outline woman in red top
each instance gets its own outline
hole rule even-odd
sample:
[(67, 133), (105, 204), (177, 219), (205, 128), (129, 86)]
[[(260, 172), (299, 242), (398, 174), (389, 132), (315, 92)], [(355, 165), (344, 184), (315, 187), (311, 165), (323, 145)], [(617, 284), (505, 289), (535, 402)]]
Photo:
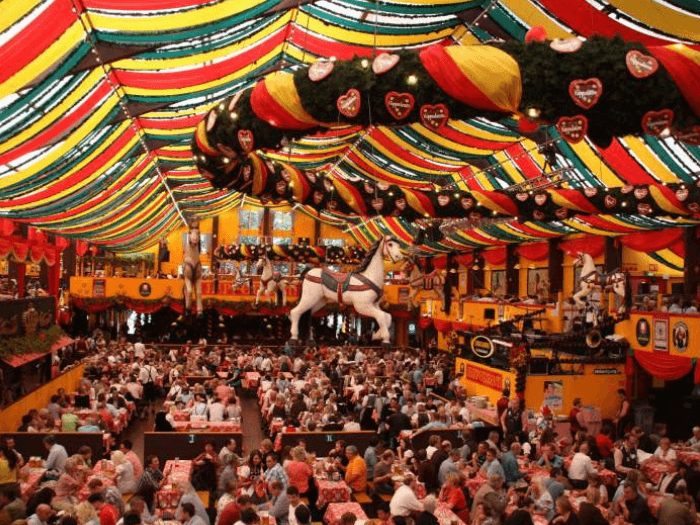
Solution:
[(461, 476), (455, 472), (451, 472), (446, 475), (445, 482), (440, 492), (439, 499), (440, 502), (444, 502), (449, 509), (456, 513), (457, 513), (467, 508), (467, 503), (461, 487)]
[(309, 478), (313, 475), (313, 471), (310, 465), (305, 462), (305, 452), (301, 447), (297, 447), (291, 450), (292, 460), (287, 462), (285, 468), (288, 478), (290, 486), (295, 486), (301, 494), (308, 492), (309, 486)]

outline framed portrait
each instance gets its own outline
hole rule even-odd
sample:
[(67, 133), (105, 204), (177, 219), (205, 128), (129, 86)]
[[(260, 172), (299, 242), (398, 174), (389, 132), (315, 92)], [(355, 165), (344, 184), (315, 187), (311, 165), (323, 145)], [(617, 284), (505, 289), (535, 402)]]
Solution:
[(504, 296), (506, 292), (506, 274), (505, 270), (491, 270), (491, 293), (496, 296)]
[(527, 290), (527, 296), (534, 296), (547, 297), (549, 293), (549, 268), (536, 268), (534, 269), (528, 269)]
[(667, 318), (655, 318), (653, 324), (654, 329), (653, 334), (654, 334), (653, 341), (653, 347), (655, 351), (669, 351), (669, 346), (668, 329), (669, 323)]

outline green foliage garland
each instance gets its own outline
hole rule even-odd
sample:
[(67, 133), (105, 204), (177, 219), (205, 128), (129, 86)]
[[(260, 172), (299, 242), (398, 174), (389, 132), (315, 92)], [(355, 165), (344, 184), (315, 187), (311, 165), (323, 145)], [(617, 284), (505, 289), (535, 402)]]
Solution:
[(45, 330), (39, 330), (34, 334), (0, 339), (0, 357), (4, 358), (32, 353), (46, 353), (50, 351), (52, 347), (64, 334), (59, 326), (55, 325)]

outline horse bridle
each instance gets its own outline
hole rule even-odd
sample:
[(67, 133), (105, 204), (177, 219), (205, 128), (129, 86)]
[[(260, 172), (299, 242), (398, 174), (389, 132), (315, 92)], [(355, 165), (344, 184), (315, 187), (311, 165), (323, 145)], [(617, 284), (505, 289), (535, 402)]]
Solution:
[(382, 254), (385, 259), (390, 259), (394, 264), (398, 262), (400, 259), (396, 259), (394, 258), (392, 253), (388, 250), (388, 246), (389, 242), (397, 242), (394, 238), (389, 238), (384, 241), (382, 250)]

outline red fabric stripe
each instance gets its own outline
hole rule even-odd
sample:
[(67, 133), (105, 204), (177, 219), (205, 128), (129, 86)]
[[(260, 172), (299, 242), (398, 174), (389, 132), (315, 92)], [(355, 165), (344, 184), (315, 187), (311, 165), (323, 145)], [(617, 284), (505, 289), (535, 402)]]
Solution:
[[(70, 27), (76, 20), (76, 14), (71, 11), (71, 3), (64, 1), (54, 1), (51, 6), (47, 7), (31, 24), (0, 48), (0, 83), (4, 82), (25, 67), (40, 55)], [(61, 57), (52, 57), (57, 61)]]
[(158, 11), (202, 6), (213, 3), (212, 0), (149, 0), (145, 2), (142, 0), (80, 0), (84, 7), (88, 9), (95, 9), (125, 11), (138, 11), (148, 13), (152, 13)]
[(588, 37), (596, 34), (608, 37), (621, 36), (627, 41), (637, 41), (647, 45), (664, 45), (672, 42), (668, 40), (651, 36), (633, 29), (617, 21), (584, 0), (570, 0), (566, 2), (559, 0), (539, 0), (541, 4), (553, 15), (559, 20), (583, 36)]
[(411, 151), (405, 149), (400, 146), (390, 137), (385, 134), (378, 128), (372, 134), (372, 138), (390, 152), (400, 157), (402, 160), (415, 166), (431, 169), (439, 169), (445, 171), (456, 171), (462, 167), (456, 166), (452, 168), (445, 167), (442, 163), (437, 163), (425, 158), (418, 156)]
[(684, 230), (677, 228), (670, 228), (664, 230), (644, 232), (640, 232), (620, 237), (619, 240), (625, 246), (633, 250), (641, 252), (656, 252), (660, 250), (668, 248), (672, 245), (684, 238)]
[[(517, 206), (509, 196), (503, 193), (492, 191), (474, 190), (473, 194), (476, 199), (478, 199), (482, 196), (493, 202), (502, 208), (505, 209), (508, 214), (515, 216), (519, 215), (519, 210)], [(488, 210), (483, 210), (487, 213), (488, 213)]]
[(137, 120), (142, 127), (153, 129), (161, 129), (168, 130), (195, 127), (205, 114), (206, 113), (196, 114), (186, 116), (175, 116), (166, 119), (158, 118), (138, 117)]
[(516, 249), (518, 254), (524, 258), (531, 261), (543, 261), (548, 259), (549, 255), (549, 243), (545, 241), (546, 242), (540, 242), (520, 245)]
[(444, 92), (456, 99), (474, 108), (502, 112), (503, 110), (497, 106), (485, 95), (466, 77), (448, 54), (443, 46), (434, 45), (420, 52), (420, 58), (423, 66)]
[(524, 148), (520, 142), (506, 149), (506, 153), (513, 159), (513, 163), (518, 167), (520, 172), (528, 179), (537, 178), (543, 174), (542, 169), (534, 160), (530, 154)]
[(685, 258), (685, 243), (683, 239), (681, 239), (669, 247), (670, 250), (676, 255), (682, 258)]
[(591, 226), (600, 230), (618, 233), (633, 233), (638, 231), (638, 229), (614, 223), (613, 222), (598, 216), (591, 215), (589, 216), (583, 216), (579, 217), (580, 221), (587, 223)]
[(514, 221), (508, 225), (512, 228), (523, 233), (523, 234), (540, 237), (558, 237), (562, 235), (558, 233), (546, 233), (536, 229), (530, 227), (525, 224)]
[(697, 90), (700, 85), (700, 66), (690, 59), (681, 54), (664, 47), (653, 47), (648, 49), (663, 65), (673, 78), (682, 94), (685, 99), (694, 111), (696, 115), (700, 116), (700, 97), (697, 96)]
[(574, 205), (583, 210), (583, 212), (596, 214), (601, 212), (591, 203), (582, 191), (576, 190), (559, 189), (555, 191)]
[(11, 199), (8, 201), (0, 201), (0, 207), (5, 206), (15, 206), (29, 204), (44, 199), (48, 198), (57, 193), (79, 185), (87, 177), (114, 158), (118, 152), (133, 136), (133, 131), (128, 127), (121, 136), (102, 153), (81, 169), (61, 179), (55, 183), (44, 186), (38, 191), (25, 196)]
[(607, 149), (597, 148), (598, 152), (603, 158), (610, 168), (615, 171), (616, 175), (627, 182), (633, 184), (641, 184), (655, 182), (653, 178), (647, 171), (642, 168), (636, 160), (617, 139), (614, 139), (611, 145)]
[(585, 236), (585, 237), (563, 241), (560, 245), (560, 249), (566, 253), (575, 254), (581, 252), (589, 253), (594, 259), (604, 253), (605, 249), (605, 238), (598, 236)]
[(247, 66), (252, 62), (260, 59), (284, 41), (284, 32), (280, 32), (248, 49), (245, 53), (240, 53), (223, 61), (204, 66), (200, 66), (195, 69), (172, 71), (130, 71), (120, 70), (116, 72), (119, 84), (131, 87), (146, 89), (151, 91), (173, 89), (182, 89), (187, 87), (198, 86), (221, 78)]
[(107, 82), (103, 80), (99, 87), (88, 97), (76, 106), (69, 109), (70, 113), (61, 117), (57, 120), (53, 122), (46, 128), (26, 142), (0, 156), (0, 164), (6, 164), (31, 152), (39, 149), (48, 143), (53, 139), (62, 135), (73, 128), (77, 123), (88, 117), (106, 96), (111, 92), (111, 88)]
[(267, 122), (276, 128), (302, 130), (317, 127), (313, 124), (310, 124), (299, 121), (291, 114), (284, 109), (269, 93), (265, 85), (265, 79), (262, 80), (256, 84), (252, 91), (250, 101), (251, 107), (258, 118)]
[(506, 251), (505, 247), (492, 250), (486, 250), (481, 253), (482, 257), (492, 266), (497, 266), (505, 263), (506, 259)]
[(389, 184), (395, 184), (407, 188), (421, 188), (426, 186), (426, 181), (418, 181), (412, 182), (384, 171), (379, 172), (377, 166), (374, 164), (368, 164), (361, 156), (360, 158), (354, 150), (353, 152), (346, 157), (346, 161), (352, 163), (359, 169), (363, 170), (372, 176), (377, 180)]

